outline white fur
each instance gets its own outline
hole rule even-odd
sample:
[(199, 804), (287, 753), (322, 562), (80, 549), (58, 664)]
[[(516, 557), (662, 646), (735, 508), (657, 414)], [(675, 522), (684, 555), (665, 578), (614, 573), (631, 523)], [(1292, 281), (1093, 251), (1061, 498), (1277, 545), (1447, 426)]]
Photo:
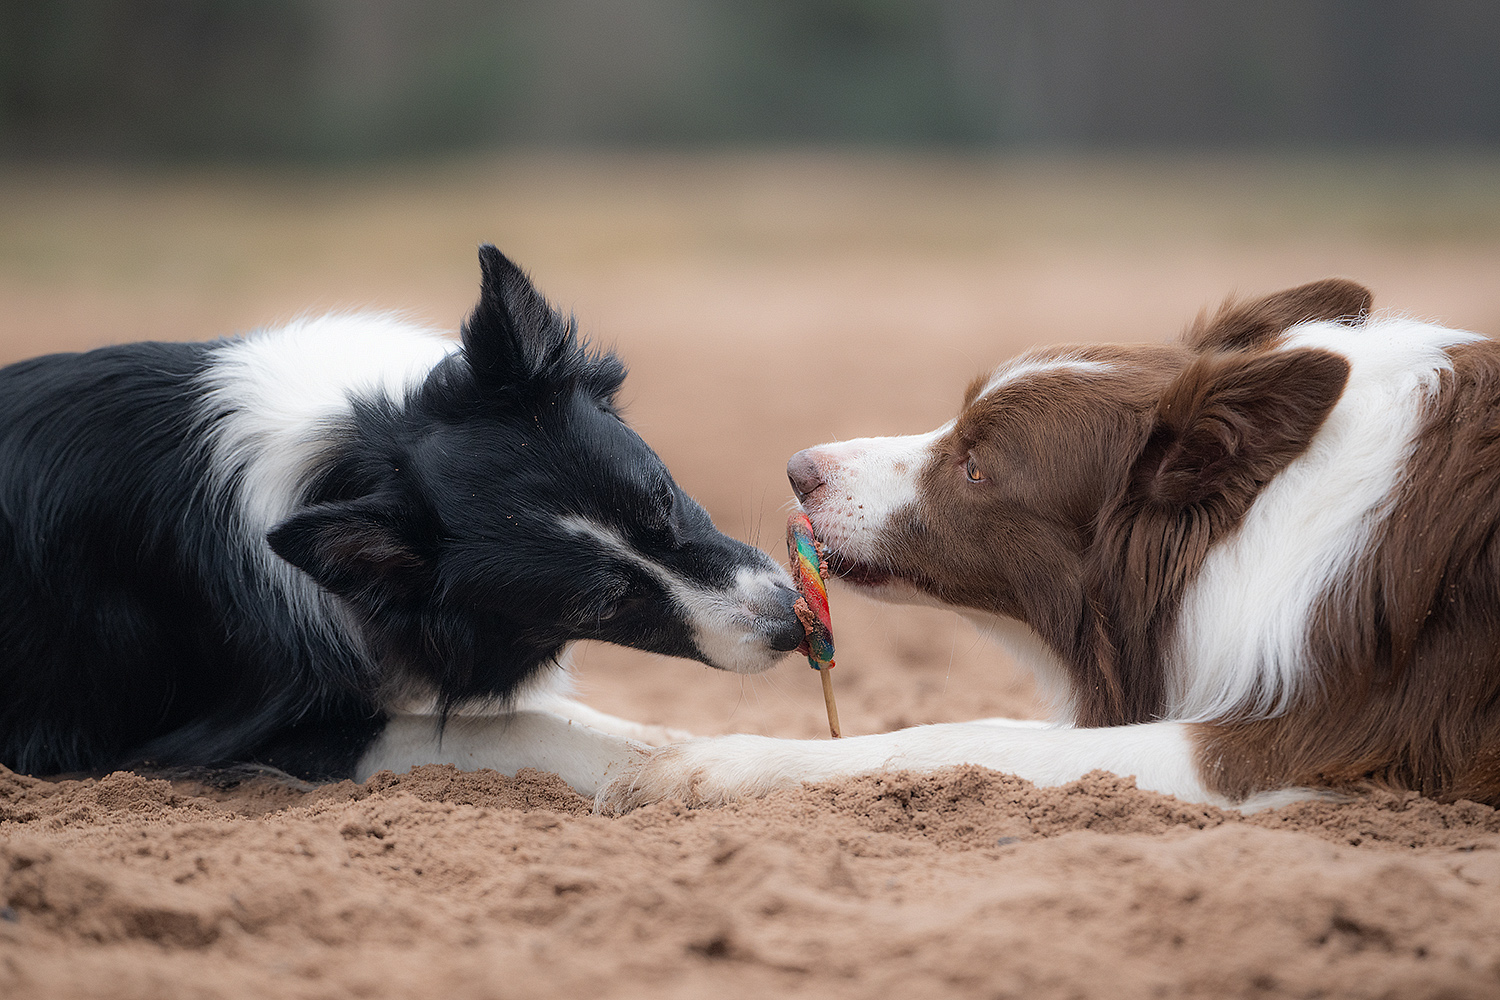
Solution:
[(919, 503), (920, 472), (930, 458), (932, 446), (953, 428), (952, 422), (928, 434), (857, 439), (811, 448), (825, 485), (804, 504), (820, 539), (852, 559), (877, 565), (884, 561), (883, 538), (893, 516)]
[(1015, 729), (1044, 729), (1067, 728), (1066, 724), (1046, 720), (1026, 719), (1018, 719), (1006, 717), (989, 717), (969, 721), (967, 725), (983, 725)]
[(693, 733), (671, 727), (636, 722), (603, 712), (575, 699), (557, 695), (528, 699), (516, 707), (520, 710), (544, 711), (595, 730), (653, 746), (660, 746), (692, 739)]
[(485, 716), (453, 715), (440, 731), (437, 715), (393, 715), (379, 738), (370, 746), (356, 767), (355, 780), (362, 781), (382, 769), (402, 773), (419, 764), (450, 763), (463, 770), (492, 769), (509, 775), (526, 766), (551, 771), (581, 793), (591, 796), (641, 761), (649, 748), (645, 744), (586, 725), (552, 712), (525, 710)]
[(265, 540), (267, 532), (292, 512), (318, 465), (334, 442), (333, 432), (349, 419), (353, 397), (400, 399), (418, 385), (438, 362), (459, 346), (455, 340), (387, 314), (336, 314), (300, 319), (282, 327), (261, 330), (244, 337), (225, 340), (214, 348), (211, 365), (202, 380), (205, 393), (201, 411), (212, 462), (212, 487), (226, 500), (253, 555), (303, 612), (317, 618), (324, 605), (315, 582), (273, 554)]
[(1185, 597), (1169, 662), (1171, 670), (1170, 719), (1211, 720), (1233, 712), (1274, 716), (1308, 681), (1306, 647), (1310, 617), (1320, 597), (1348, 574), (1389, 509), (1415, 440), (1424, 403), (1437, 386), (1440, 373), (1452, 367), (1445, 349), (1481, 338), (1477, 335), (1395, 317), (1373, 319), (1358, 328), (1331, 322), (1308, 323), (1287, 332), (1282, 349), (1320, 347), (1344, 356), (1352, 366), (1346, 389), (1306, 452), (1280, 472), (1257, 498), (1236, 534), (1213, 549)]
[(1199, 776), (1190, 735), (1183, 723), (1165, 722), (1109, 728), (1082, 729), (985, 719), (977, 723), (920, 726), (889, 733), (827, 741), (784, 740), (745, 734), (706, 738), (664, 747), (627, 764), (627, 769), (601, 791), (596, 802), (603, 811), (619, 811), (666, 798), (678, 798), (690, 805), (713, 805), (811, 781), (824, 781), (879, 771), (926, 770), (972, 763), (1022, 777), (1042, 787), (1062, 785), (1100, 768), (1122, 776), (1134, 776), (1139, 788), (1173, 795), (1181, 800), (1251, 810), (1316, 794), (1301, 789), (1235, 804), (1205, 788)]
[(1070, 372), (1082, 375), (1103, 375), (1115, 372), (1115, 366), (1107, 363), (1087, 360), (1075, 354), (1065, 354), (1052, 357), (1023, 357), (997, 368), (980, 394), (979, 399), (987, 396), (1002, 387), (1014, 384), (1035, 376), (1063, 372)]
[(644, 748), (690, 739), (691, 733), (667, 727), (638, 723), (601, 712), (572, 698), (571, 648), (560, 657), (557, 666), (542, 673), (510, 701), (470, 702), (451, 711), (446, 727), (440, 724), (436, 697), (424, 697), (385, 705), (392, 717), (378, 739), (367, 750), (356, 767), (356, 781), (382, 770), (404, 773), (420, 763), (450, 763), (465, 770), (491, 768), (512, 775), (522, 766), (553, 770), (583, 795), (594, 795), (609, 778), (624, 773), (627, 764), (640, 762)]
[(772, 564), (760, 571), (742, 567), (737, 573), (734, 587), (726, 591), (704, 588), (678, 575), (638, 551), (614, 529), (576, 516), (562, 518), (563, 527), (610, 549), (618, 558), (632, 563), (656, 578), (686, 613), (697, 647), (715, 667), (737, 673), (758, 673), (770, 668), (785, 654), (771, 649), (754, 625), (773, 606), (778, 584), (789, 588), (793, 585), (787, 572)]

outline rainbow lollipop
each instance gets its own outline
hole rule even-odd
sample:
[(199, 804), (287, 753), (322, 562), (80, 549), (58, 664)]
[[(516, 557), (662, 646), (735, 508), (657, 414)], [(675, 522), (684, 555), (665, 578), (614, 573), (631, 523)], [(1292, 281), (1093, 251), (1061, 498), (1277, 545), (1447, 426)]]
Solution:
[(787, 544), (792, 564), (791, 571), (800, 596), (794, 605), (794, 610), (803, 626), (806, 635), (802, 650), (807, 653), (809, 665), (820, 673), (831, 735), (838, 739), (841, 734), (829, 670), (834, 666), (834, 647), (831, 630), (831, 619), (824, 579), (827, 572), (807, 514), (798, 508), (788, 517)]

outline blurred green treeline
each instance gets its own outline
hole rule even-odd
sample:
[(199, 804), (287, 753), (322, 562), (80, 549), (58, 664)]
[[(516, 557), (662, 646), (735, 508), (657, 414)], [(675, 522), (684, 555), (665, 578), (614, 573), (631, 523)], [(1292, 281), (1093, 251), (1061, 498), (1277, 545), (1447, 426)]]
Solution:
[(0, 157), (110, 159), (343, 160), (522, 145), (846, 144), (1020, 148), (1159, 147), (1489, 146), (1500, 142), (1500, 3), (1488, 0), (543, 0), (0, 0)]

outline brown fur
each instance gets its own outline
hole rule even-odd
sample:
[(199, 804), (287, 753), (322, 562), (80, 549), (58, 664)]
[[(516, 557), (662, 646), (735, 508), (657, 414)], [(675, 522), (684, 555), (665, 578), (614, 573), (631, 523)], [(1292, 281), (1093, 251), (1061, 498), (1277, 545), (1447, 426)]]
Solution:
[[(1191, 355), (1176, 345), (1129, 348), (1099, 346), (1065, 351), (1072, 356), (1141, 370), (1134, 378), (1098, 378), (1064, 370), (1033, 377), (977, 398), (978, 387), (951, 432), (934, 447), (934, 455), (921, 475), (921, 490), (944, 516), (929, 520), (914, 515), (892, 540), (891, 549), (902, 554), (894, 572), (947, 603), (1021, 619), (1072, 660), (1091, 644), (1085, 558), (1098, 512), (1129, 470), (1130, 459), (1147, 437), (1154, 403), (1173, 375), (1189, 363)], [(967, 481), (964, 466), (971, 452), (987, 478), (981, 484)]]
[[(1181, 602), (1213, 546), (1232, 535), (1267, 484), (1306, 449), (1348, 384), (1348, 361), (1318, 349), (1275, 350), (1287, 328), (1312, 319), (1361, 325), (1372, 301), (1367, 289), (1332, 278), (1245, 303), (1230, 303), (1198, 322), (1175, 345), (1066, 347), (1024, 358), (1104, 362), (1113, 373), (1044, 370), (991, 389), (988, 378), (971, 383), (954, 429), (936, 444), (919, 486), (924, 499), (885, 528), (887, 563), (880, 568), (948, 604), (1020, 620), (1038, 634), (1068, 669), (1076, 725), (1111, 726), (1163, 719), (1167, 710), (1165, 657)], [(1500, 344), (1482, 341), (1451, 349), (1452, 367), (1429, 402), (1403, 482), (1351, 578), (1333, 587), (1313, 613), (1306, 684), (1287, 712), (1270, 719), (1225, 719), (1193, 726), (1207, 787), (1234, 800), (1282, 786), (1349, 787), (1372, 783), (1500, 806)], [(965, 470), (972, 457), (983, 481), (970, 482)]]
[[(1051, 355), (1116, 364), (1120, 374), (1102, 377), (1063, 370), (1039, 374), (979, 396), (986, 382), (972, 384), (965, 409), (923, 473), (922, 492), (943, 515), (929, 521), (915, 516), (891, 547), (903, 555), (895, 573), (944, 602), (1022, 620), (1048, 642), (1071, 669), (1076, 724), (1099, 727), (1149, 721), (1165, 711), (1165, 682), (1160, 659), (1180, 596), (1212, 544), (1233, 530), (1265, 484), (1306, 447), (1343, 389), (1349, 367), (1343, 359), (1323, 351), (1194, 354), (1179, 346), (1057, 348)], [(986, 472), (985, 483), (968, 483), (963, 469), (971, 453)]]
[(1233, 797), (1282, 784), (1341, 786), (1371, 782), (1449, 799), (1466, 798), (1500, 805), (1500, 540), (1500, 408), (1500, 344), (1484, 341), (1451, 349), (1454, 366), (1431, 403), (1400, 495), (1368, 557), (1370, 571), (1357, 575), (1349, 592), (1329, 597), (1319, 612), (1311, 652), (1321, 680), (1287, 713), (1271, 720), (1199, 726), (1205, 775), (1213, 788)]
[(1288, 289), (1250, 302), (1226, 301), (1212, 317), (1202, 313), (1183, 336), (1184, 344), (1197, 351), (1241, 350), (1268, 347), (1289, 328), (1303, 322), (1322, 320), (1337, 320), (1359, 325), (1368, 314), (1372, 301), (1371, 291), (1356, 283), (1343, 278), (1329, 278)]
[[(1197, 574), (1210, 548), (1235, 530), (1257, 496), (1280, 470), (1304, 451), (1343, 391), (1350, 370), (1346, 360), (1322, 350), (1301, 350), (1282, 353), (1212, 354), (1197, 357), (1161, 397), (1153, 428), (1119, 493), (1103, 511), (1088, 556), (1088, 582), (1092, 609), (1099, 619), (1093, 667), (1104, 683), (1087, 687), (1077, 706), (1077, 724), (1095, 726), (1145, 722), (1160, 716), (1164, 708), (1162, 654), (1184, 592)], [(1079, 662), (1081, 679), (1090, 666)]]

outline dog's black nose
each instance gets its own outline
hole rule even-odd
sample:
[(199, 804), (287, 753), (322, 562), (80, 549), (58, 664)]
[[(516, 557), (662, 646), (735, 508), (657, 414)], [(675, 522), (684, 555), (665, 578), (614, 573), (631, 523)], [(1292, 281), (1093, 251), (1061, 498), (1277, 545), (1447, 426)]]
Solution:
[(795, 454), (788, 462), (787, 473), (790, 484), (799, 502), (803, 501), (825, 483), (818, 465), (811, 453), (812, 449), (805, 449)]
[(771, 625), (767, 639), (770, 648), (778, 652), (787, 652), (798, 648), (805, 639), (804, 629), (793, 608), (794, 603), (800, 595), (792, 588), (778, 586), (776, 595), (780, 613)]

